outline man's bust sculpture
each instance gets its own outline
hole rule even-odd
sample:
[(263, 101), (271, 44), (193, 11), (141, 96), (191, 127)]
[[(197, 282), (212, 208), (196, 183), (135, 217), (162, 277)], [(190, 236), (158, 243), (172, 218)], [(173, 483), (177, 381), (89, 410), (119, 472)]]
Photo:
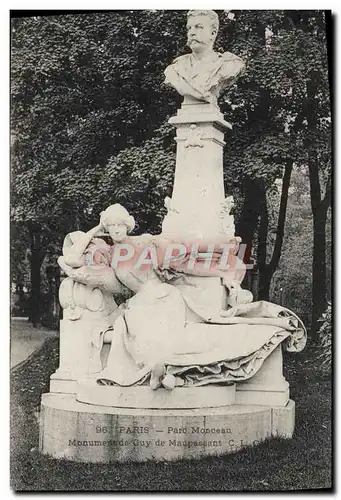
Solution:
[(218, 32), (219, 24), (219, 19), (216, 12), (207, 10), (190, 10), (187, 15), (187, 44), (193, 53), (181, 56), (174, 60), (174, 62), (166, 68), (165, 73), (166, 78), (164, 82), (177, 90), (179, 94), (214, 104), (216, 104), (219, 93), (233, 83), (243, 70), (245, 66), (241, 58), (229, 52), (222, 54), (217, 53), (212, 49)]

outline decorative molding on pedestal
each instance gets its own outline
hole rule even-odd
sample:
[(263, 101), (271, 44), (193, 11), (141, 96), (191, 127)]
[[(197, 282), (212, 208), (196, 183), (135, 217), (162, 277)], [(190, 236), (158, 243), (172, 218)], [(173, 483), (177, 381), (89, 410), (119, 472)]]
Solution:
[(200, 101), (194, 99), (189, 102), (189, 98), (187, 96), (183, 102), (181, 108), (177, 112), (177, 114), (169, 119), (169, 124), (177, 125), (187, 123), (201, 124), (204, 123), (211, 123), (223, 131), (227, 129), (232, 130), (232, 125), (224, 119), (223, 115), (220, 111), (219, 107), (212, 104)]
[(200, 131), (195, 124), (190, 124), (189, 129), (188, 136), (185, 142), (185, 148), (192, 147), (200, 147), (200, 148), (204, 147), (203, 138), (203, 132), (200, 132)]
[(199, 387), (179, 387), (170, 391), (162, 388), (155, 391), (150, 388), (149, 385), (125, 387), (99, 385), (92, 377), (78, 382), (77, 389), (76, 400), (80, 402), (95, 405), (125, 408), (168, 409), (187, 409), (228, 406), (235, 404), (235, 384), (220, 386), (215, 385)]

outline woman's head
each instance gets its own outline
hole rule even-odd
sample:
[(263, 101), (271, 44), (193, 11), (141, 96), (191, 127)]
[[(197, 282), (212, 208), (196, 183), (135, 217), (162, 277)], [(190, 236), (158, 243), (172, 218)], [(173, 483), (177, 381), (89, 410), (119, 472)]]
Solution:
[(135, 222), (133, 217), (129, 215), (128, 211), (124, 207), (119, 204), (113, 204), (101, 213), (101, 222), (106, 230), (109, 234), (114, 242), (120, 242), (126, 237), (127, 233), (129, 233), (133, 230), (135, 226)]

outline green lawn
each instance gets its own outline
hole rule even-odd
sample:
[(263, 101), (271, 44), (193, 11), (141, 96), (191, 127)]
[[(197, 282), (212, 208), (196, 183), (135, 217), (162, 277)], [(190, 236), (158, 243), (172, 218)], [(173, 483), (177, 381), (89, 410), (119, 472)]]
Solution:
[(80, 491), (84, 490), (123, 491), (236, 491), (296, 490), (331, 488), (332, 480), (331, 402), (332, 396), (330, 375), (321, 373), (313, 349), (307, 349), (300, 354), (285, 356), (285, 375), (291, 386), (291, 397), (296, 401), (296, 430), (292, 440), (272, 439), (254, 448), (250, 448), (225, 456), (195, 460), (157, 463), (105, 464), (84, 464), (44, 457), (38, 453), (38, 415), (41, 392), (48, 392), (49, 376), (58, 367), (58, 339), (48, 339), (42, 348), (26, 362), (12, 372), (11, 381), (11, 488), (17, 491)]

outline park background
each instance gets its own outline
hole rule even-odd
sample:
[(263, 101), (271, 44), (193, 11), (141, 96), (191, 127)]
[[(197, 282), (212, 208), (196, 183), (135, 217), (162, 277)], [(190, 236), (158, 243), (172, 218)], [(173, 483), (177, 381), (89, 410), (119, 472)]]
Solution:
[[(33, 329), (57, 330), (61, 311), (58, 302), (58, 288), (62, 278), (56, 260), (60, 254), (64, 237), (68, 232), (89, 229), (98, 223), (100, 212), (112, 203), (121, 203), (137, 219), (135, 234), (160, 232), (165, 213), (164, 198), (171, 195), (175, 163), (175, 131), (167, 122), (180, 106), (181, 97), (163, 84), (165, 67), (176, 57), (186, 52), (186, 11), (141, 10), (46, 15), (40, 12), (25, 18), (12, 12), (11, 27), (11, 316), (26, 316)], [(270, 300), (290, 308), (304, 320), (308, 330), (308, 354), (298, 360), (306, 364), (308, 376), (330, 377), (332, 332), (331, 325), (332, 251), (332, 124), (331, 115), (332, 19), (329, 11), (219, 11), (220, 28), (215, 47), (217, 51), (230, 51), (243, 58), (247, 71), (219, 101), (221, 111), (234, 128), (225, 135), (224, 164), (225, 193), (234, 196), (236, 232), (247, 246), (249, 256), (257, 264), (246, 276), (243, 287), (251, 290), (256, 300)], [(31, 391), (32, 381), (25, 380), (26, 393), (20, 385), (33, 367), (21, 366), (14, 377), (14, 387), (23, 391), (21, 404), (35, 411), (49, 371), (57, 361), (57, 347), (50, 343), (45, 346), (50, 356), (44, 379), (41, 373), (42, 354), (34, 361), (39, 382)], [(322, 386), (322, 394), (329, 409), (330, 397)], [(327, 471), (331, 467), (324, 458), (323, 465)], [(325, 443), (327, 456), (331, 445)], [(307, 400), (307, 414), (312, 410)]]

